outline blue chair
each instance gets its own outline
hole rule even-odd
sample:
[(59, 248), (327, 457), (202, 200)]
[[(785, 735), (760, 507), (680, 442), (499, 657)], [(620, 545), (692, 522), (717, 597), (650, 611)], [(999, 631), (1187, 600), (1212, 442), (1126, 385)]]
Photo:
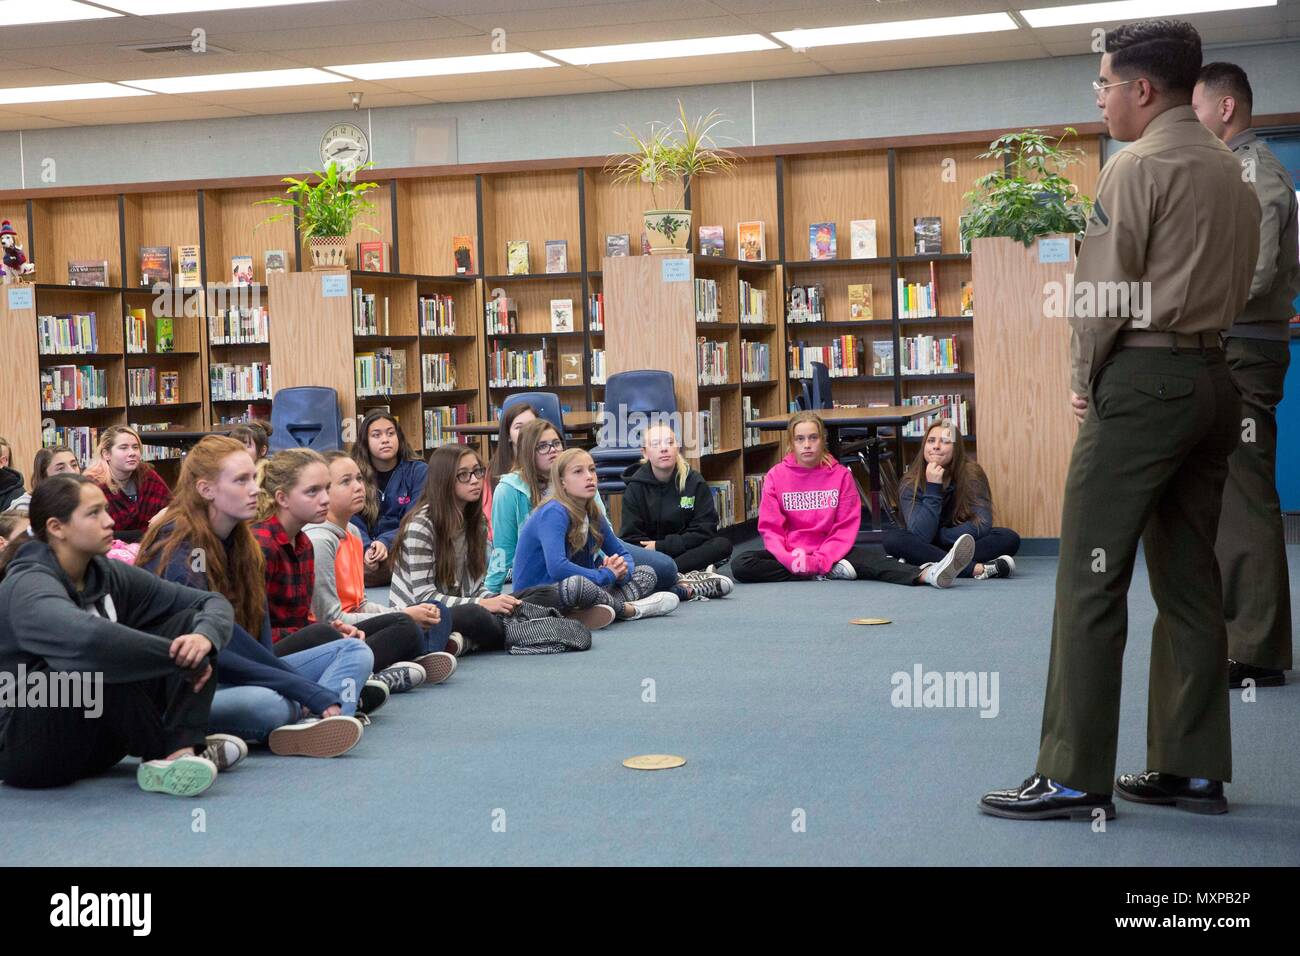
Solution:
[(308, 448), (321, 452), (342, 448), (341, 413), (336, 390), (328, 387), (304, 386), (279, 389), (273, 396), (271, 421), (273, 430), (268, 443), (270, 453), (293, 448)]
[(613, 374), (608, 378), (605, 389), (606, 422), (615, 426), (601, 428), (598, 438), (600, 444), (590, 452), (597, 466), (598, 488), (602, 493), (620, 493), (626, 488), (621, 476), (628, 466), (638, 463), (641, 456), (642, 427), (651, 423), (657, 414), (675, 413), (677, 409), (672, 373), (660, 370), (639, 370)]
[(566, 439), (562, 410), (558, 397), (554, 393), (540, 392), (522, 392), (512, 394), (506, 398), (501, 407), (502, 416), (515, 404), (526, 403), (536, 410), (540, 417), (552, 423), (558, 429), (561, 439)]
[[(869, 476), (870, 495), (866, 502), (870, 506), (874, 502), (884, 513), (887, 524), (896, 520), (889, 503), (890, 495), (888, 488), (892, 480), (892, 455), (885, 440), (892, 435), (892, 429), (888, 429), (888, 434), (873, 434), (870, 429), (839, 429), (837, 439), (837, 445), (833, 450), (839, 462), (847, 466), (860, 463)], [(812, 362), (813, 377), (803, 382), (803, 396), (799, 403), (812, 410), (833, 408), (830, 371), (824, 363)]]

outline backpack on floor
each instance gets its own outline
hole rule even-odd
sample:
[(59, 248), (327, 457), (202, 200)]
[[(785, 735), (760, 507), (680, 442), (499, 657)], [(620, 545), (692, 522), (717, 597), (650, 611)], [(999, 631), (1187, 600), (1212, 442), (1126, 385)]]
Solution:
[(580, 622), (562, 617), (559, 610), (522, 602), (511, 616), (504, 618), (505, 647), (510, 654), (548, 654), (589, 650), (592, 645), (591, 631)]

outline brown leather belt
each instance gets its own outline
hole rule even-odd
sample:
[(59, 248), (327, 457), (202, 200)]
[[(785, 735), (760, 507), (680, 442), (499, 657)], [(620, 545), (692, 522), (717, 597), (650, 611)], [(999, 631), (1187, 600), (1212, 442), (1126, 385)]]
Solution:
[(1220, 332), (1184, 333), (1135, 330), (1121, 330), (1118, 339), (1118, 344), (1127, 347), (1154, 347), (1196, 350), (1217, 349), (1222, 348)]

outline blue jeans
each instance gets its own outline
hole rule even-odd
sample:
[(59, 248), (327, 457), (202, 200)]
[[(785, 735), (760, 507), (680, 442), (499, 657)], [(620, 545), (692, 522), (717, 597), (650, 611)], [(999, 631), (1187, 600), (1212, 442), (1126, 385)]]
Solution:
[(670, 556), (657, 551), (647, 549), (628, 541), (623, 541), (636, 566), (645, 565), (650, 567), (656, 572), (656, 584), (655, 591), (675, 591), (678, 575), (678, 568), (674, 559)]
[[(210, 732), (235, 734), (243, 739), (261, 742), (277, 727), (296, 722), (301, 716), (302, 706), (267, 687), (245, 685), (220, 687), (214, 696), (208, 724)], [(287, 655), (279, 660), (307, 679), (338, 693), (344, 716), (355, 713), (361, 689), (373, 668), (373, 653), (363, 641), (352, 639), (339, 639), (316, 647)]]
[(440, 612), (440, 620), (438, 624), (421, 629), (424, 641), (424, 654), (445, 651), (450, 634), (453, 629), (450, 611), (440, 602), (432, 601), (430, 603), (438, 607)]

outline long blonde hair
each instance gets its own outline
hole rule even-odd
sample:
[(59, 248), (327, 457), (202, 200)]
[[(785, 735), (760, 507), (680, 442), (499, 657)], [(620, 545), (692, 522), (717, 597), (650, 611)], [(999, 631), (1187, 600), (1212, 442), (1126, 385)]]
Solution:
[[(678, 446), (675, 467), (676, 484), (679, 491), (684, 491), (690, 470), (690, 466), (681, 452), (680, 446)], [(651, 433), (657, 430), (663, 430), (673, 435), (676, 441), (676, 431), (666, 423), (661, 422), (650, 425), (643, 434), (643, 456), (640, 460), (642, 464), (648, 464), (648, 459), (644, 454), (644, 450), (649, 447)]]
[(281, 490), (289, 492), (296, 486), (303, 471), (312, 464), (327, 465), (326, 459), (318, 452), (306, 448), (285, 449), (263, 460), (264, 468), (259, 478), (261, 490), (257, 516), (258, 521), (266, 520), (275, 514), (279, 508), (274, 497)]
[(549, 495), (566, 509), (569, 516), (569, 527), (566, 537), (567, 549), (571, 556), (586, 549), (600, 527), (603, 517), (593, 498), (584, 501), (568, 493), (563, 487), (562, 476), (570, 464), (582, 458), (591, 460), (590, 454), (583, 449), (573, 448), (562, 451), (551, 469)]
[(122, 434), (128, 434), (134, 437), (141, 446), (141, 459), (133, 476), (138, 483), (146, 473), (154, 469), (143, 457), (143, 444), (139, 431), (127, 425), (115, 425), (104, 430), (100, 435), (97, 445), (97, 459), (84, 470), (83, 474), (92, 479), (112, 493), (120, 493), (122, 489), (115, 479), (105, 457)]

